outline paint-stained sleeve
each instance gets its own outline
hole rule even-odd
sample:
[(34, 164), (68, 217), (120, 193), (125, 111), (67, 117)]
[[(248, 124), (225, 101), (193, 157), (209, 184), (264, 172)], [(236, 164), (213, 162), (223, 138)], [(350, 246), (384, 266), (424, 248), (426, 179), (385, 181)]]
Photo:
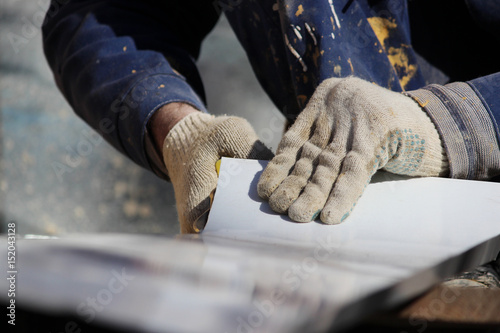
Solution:
[(423, 88), (405, 93), (415, 99), (427, 112), (436, 126), (443, 140), (450, 164), (450, 176), (454, 178), (488, 180), (500, 175), (500, 133), (499, 129), (500, 119), (500, 105), (498, 96), (500, 91), (500, 73), (466, 82), (457, 82), (444, 85), (431, 84)]
[(44, 51), (57, 85), (75, 112), (117, 149), (145, 168), (158, 170), (152, 166), (145, 149), (148, 120), (159, 107), (170, 102), (182, 102), (190, 104), (200, 110), (205, 111), (203, 87), (195, 63), (202, 40), (215, 24), (219, 15), (211, 1), (188, 0), (155, 2), (151, 0), (132, 1), (128, 0), (112, 1), (100, 1), (52, 0), (43, 27)]

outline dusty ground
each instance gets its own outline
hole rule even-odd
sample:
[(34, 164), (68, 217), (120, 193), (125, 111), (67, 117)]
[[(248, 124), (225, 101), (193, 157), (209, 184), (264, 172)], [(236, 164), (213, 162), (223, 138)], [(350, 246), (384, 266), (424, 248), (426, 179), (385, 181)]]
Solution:
[[(19, 234), (33, 233), (54, 235), (77, 232), (133, 232), (174, 234), (178, 232), (173, 190), (170, 184), (158, 179), (151, 173), (138, 167), (103, 141), (91, 140), (90, 128), (74, 114), (57, 89), (43, 55), (40, 26), (48, 1), (0, 0), (0, 221), (4, 227), (6, 222), (16, 221)], [(221, 21), (204, 43), (199, 65), (206, 87), (211, 112), (243, 115), (252, 122), (264, 141), (275, 149), (281, 133), (268, 124), (275, 118), (282, 122), (282, 117), (259, 86), (242, 50), (225, 20)], [(75, 166), (62, 172), (60, 166), (68, 157), (75, 161)]]

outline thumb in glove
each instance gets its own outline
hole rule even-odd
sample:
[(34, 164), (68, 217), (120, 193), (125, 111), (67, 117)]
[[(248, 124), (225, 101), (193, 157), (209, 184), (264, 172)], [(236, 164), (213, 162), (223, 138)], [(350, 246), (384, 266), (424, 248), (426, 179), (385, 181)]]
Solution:
[(221, 116), (217, 117), (199, 112), (195, 112), (183, 118), (170, 130), (164, 141), (163, 148), (163, 158), (170, 178), (173, 185), (176, 198), (176, 204), (182, 233), (188, 233), (199, 232), (203, 226), (195, 224), (210, 208), (210, 194), (215, 190), (217, 183), (216, 162), (222, 157), (269, 160), (275, 155), (261, 142), (252, 127), (245, 119), (232, 116)]

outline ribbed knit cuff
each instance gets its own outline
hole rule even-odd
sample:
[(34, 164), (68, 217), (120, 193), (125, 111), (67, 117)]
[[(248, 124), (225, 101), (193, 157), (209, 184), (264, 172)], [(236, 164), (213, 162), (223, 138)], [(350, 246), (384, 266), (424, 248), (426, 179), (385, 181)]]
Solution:
[(146, 153), (147, 158), (152, 171), (159, 177), (165, 180), (170, 181), (169, 175), (164, 162), (163, 151), (163, 146), (157, 150), (155, 143), (154, 145), (154, 140), (150, 131), (146, 128), (144, 139), (144, 146)]
[(454, 178), (487, 180), (500, 173), (500, 150), (491, 118), (487, 110), (472, 88), (467, 83), (455, 82), (444, 86), (433, 84), (417, 90), (404, 93), (413, 98), (422, 106), (432, 119), (443, 139), (450, 165), (450, 176)]
[(186, 156), (191, 156), (193, 152), (191, 152), (193, 144), (197, 139), (200, 131), (206, 128), (208, 122), (214, 118), (215, 116), (200, 112), (195, 112), (188, 115), (181, 120), (170, 130), (165, 139), (163, 145), (163, 157), (167, 171), (171, 174), (175, 170), (168, 170), (174, 165), (182, 165)]

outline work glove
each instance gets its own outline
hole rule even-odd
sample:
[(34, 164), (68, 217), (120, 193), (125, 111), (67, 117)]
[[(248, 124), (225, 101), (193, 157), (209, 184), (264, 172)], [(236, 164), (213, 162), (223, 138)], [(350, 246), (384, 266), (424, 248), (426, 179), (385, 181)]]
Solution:
[(307, 222), (315, 219), (320, 214), (321, 221), (327, 224), (338, 224), (348, 217), (375, 172), (380, 169), (398, 174), (414, 176), (440, 176), (448, 173), (448, 161), (438, 131), (424, 110), (411, 98), (403, 94), (391, 91), (355, 77), (341, 78), (326, 79), (316, 90), (306, 107), (301, 113), (292, 127), (286, 132), (279, 145), (275, 156), (261, 175), (258, 185), (258, 192), (261, 197), (268, 200), (272, 209), (279, 213), (287, 213), (292, 220), (299, 222)]
[(204, 218), (210, 209), (210, 195), (215, 190), (217, 182), (216, 163), (222, 156), (227, 157), (270, 160), (274, 154), (261, 142), (249, 123), (245, 119), (231, 116), (221, 116), (217, 117), (199, 112), (193, 112), (181, 120), (168, 132), (163, 145), (163, 157), (167, 171), (174, 188), (177, 208), (182, 233), (189, 233), (198, 232), (203, 229), (205, 222)]

